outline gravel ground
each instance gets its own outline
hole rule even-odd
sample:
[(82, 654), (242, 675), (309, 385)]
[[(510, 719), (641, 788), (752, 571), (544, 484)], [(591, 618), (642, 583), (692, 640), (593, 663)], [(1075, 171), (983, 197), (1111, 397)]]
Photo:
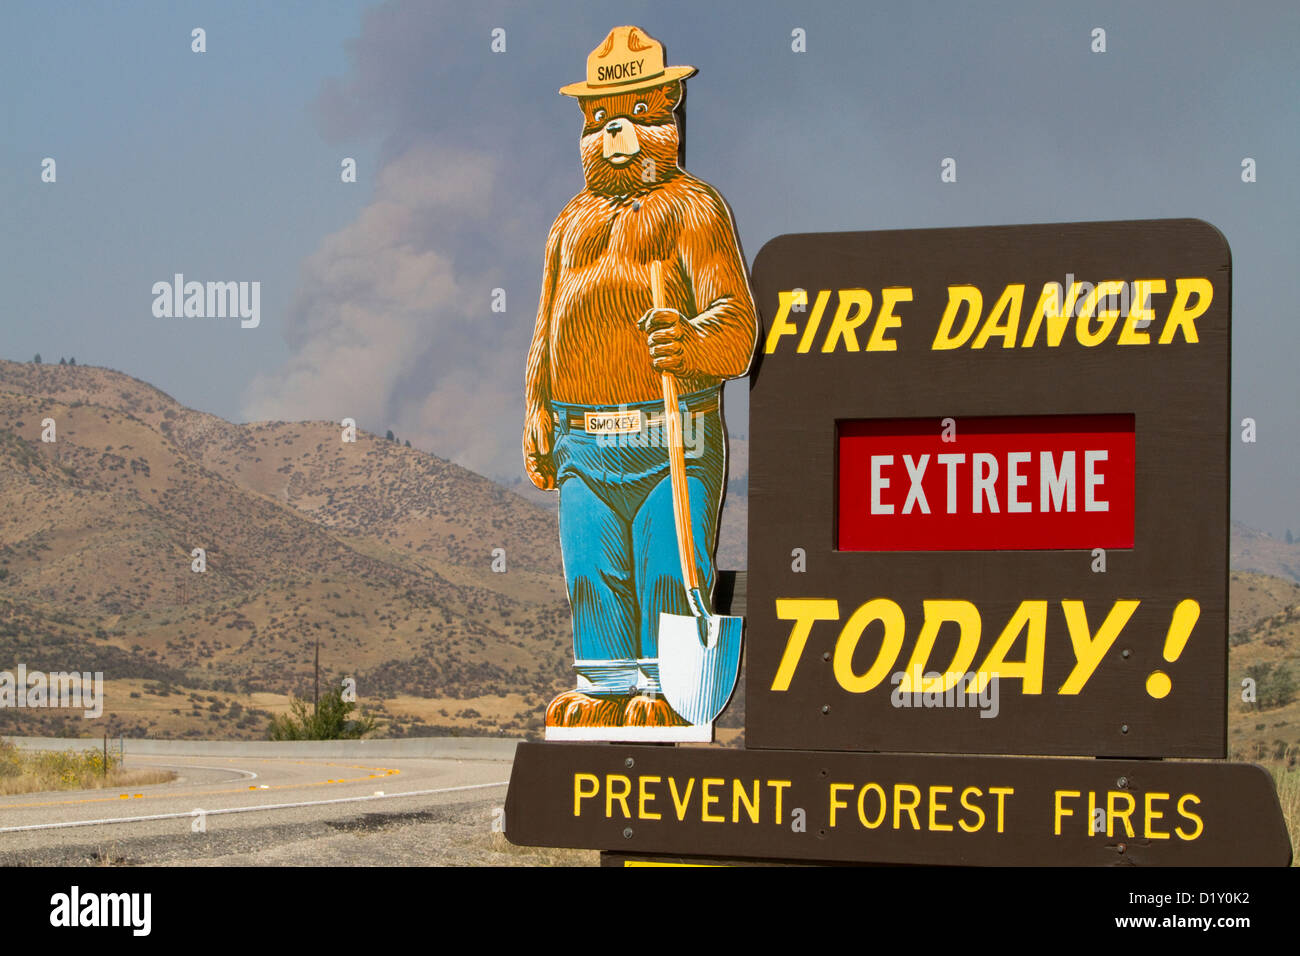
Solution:
[(600, 858), (596, 851), (514, 847), (490, 827), (497, 798), (414, 809), (351, 810), (323, 819), (289, 821), (276, 811), (210, 820), (205, 833), (130, 834), (125, 826), (88, 828), (72, 840), (56, 846), (0, 851), (0, 866), (284, 866), (597, 866)]

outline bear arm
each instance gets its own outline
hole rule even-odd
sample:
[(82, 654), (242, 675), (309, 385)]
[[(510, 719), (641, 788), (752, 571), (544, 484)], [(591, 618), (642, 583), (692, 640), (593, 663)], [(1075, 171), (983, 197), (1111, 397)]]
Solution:
[(756, 310), (729, 212), (720, 198), (710, 191), (709, 202), (701, 204), (700, 214), (688, 218), (688, 225), (682, 232), (678, 251), (696, 303), (704, 306), (699, 314), (687, 320), (698, 334), (683, 341), (684, 364), (691, 371), (725, 379), (744, 375), (749, 367), (756, 341), (757, 329)]
[(553, 225), (548, 235), (544, 260), (543, 280), (536, 323), (528, 354), (525, 375), (525, 403), (526, 415), (550, 405), (550, 379), (549, 346), (552, 307), (559, 270), (560, 251), (565, 217), (562, 213)]

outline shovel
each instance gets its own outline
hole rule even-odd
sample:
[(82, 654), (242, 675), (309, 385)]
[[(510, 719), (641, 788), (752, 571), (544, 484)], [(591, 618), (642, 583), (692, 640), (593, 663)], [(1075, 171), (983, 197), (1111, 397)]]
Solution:
[[(664, 404), (664, 425), (667, 437), (675, 531), (685, 590), (692, 616), (661, 613), (658, 627), (659, 673), (662, 694), (674, 711), (692, 725), (709, 725), (725, 707), (737, 681), (742, 642), (743, 618), (712, 614), (702, 590), (696, 563), (688, 491), (681, 416), (675, 375), (665, 372), (662, 377)], [(651, 283), (654, 308), (664, 308), (664, 299), (661, 261), (651, 262)]]

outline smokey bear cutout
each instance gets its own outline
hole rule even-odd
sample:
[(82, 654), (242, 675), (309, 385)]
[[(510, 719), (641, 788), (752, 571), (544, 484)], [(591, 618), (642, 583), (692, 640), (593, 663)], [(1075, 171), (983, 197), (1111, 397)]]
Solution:
[[(702, 739), (678, 732), (688, 724), (664, 701), (659, 680), (658, 631), (660, 613), (691, 615), (676, 537), (665, 425), (664, 374), (676, 378), (696, 564), (703, 594), (712, 595), (718, 520), (726, 476), (726, 438), (721, 411), (721, 385), (748, 372), (756, 341), (756, 311), (730, 210), (717, 191), (679, 166), (679, 131), (675, 113), (692, 67), (664, 67), (663, 46), (637, 27), (617, 27), (588, 58), (587, 81), (566, 86), (559, 92), (577, 98), (584, 118), (580, 146), (585, 187), (562, 208), (547, 236), (539, 311), (526, 365), (523, 450), (526, 474), (539, 489), (558, 490), (561, 548), (572, 615), (575, 686), (552, 701), (546, 712), (547, 736), (583, 739)], [(661, 279), (661, 308), (655, 307), (651, 264)]]

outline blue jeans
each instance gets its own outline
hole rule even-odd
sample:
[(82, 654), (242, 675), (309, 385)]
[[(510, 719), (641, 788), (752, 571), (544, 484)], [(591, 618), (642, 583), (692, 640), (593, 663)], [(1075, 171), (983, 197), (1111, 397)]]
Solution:
[[(647, 419), (662, 417), (662, 401), (620, 406), (640, 415), (641, 429), (631, 434), (591, 434), (569, 425), (570, 416), (582, 419), (585, 411), (611, 412), (611, 406), (551, 405), (558, 418), (554, 456), (560, 494), (559, 527), (567, 587), (572, 613), (577, 688), (596, 697), (659, 691), (657, 632), (660, 612), (691, 616), (684, 587), (675, 531), (665, 430)], [(705, 596), (711, 595), (715, 579), (714, 556), (725, 469), (725, 439), (716, 387), (680, 397), (696, 564)]]

